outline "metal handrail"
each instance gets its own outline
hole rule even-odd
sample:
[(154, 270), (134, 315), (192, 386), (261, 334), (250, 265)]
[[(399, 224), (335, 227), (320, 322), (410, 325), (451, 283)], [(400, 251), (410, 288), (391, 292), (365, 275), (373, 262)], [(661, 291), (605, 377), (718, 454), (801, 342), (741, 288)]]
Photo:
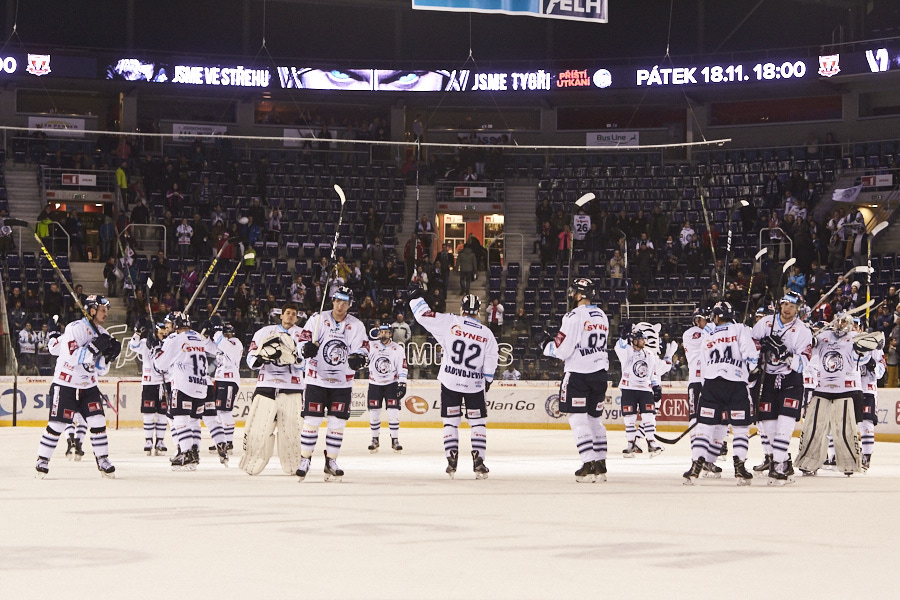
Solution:
[[(67, 239), (66, 257), (69, 258), (71, 249), (71, 237), (65, 229), (59, 222), (51, 221), (50, 225), (51, 229), (54, 226), (59, 228), (59, 230), (63, 232)], [(54, 247), (54, 254), (56, 249)]]
[(763, 233), (776, 230), (781, 232), (783, 236), (782, 242), (787, 242), (788, 246), (788, 251), (785, 260), (793, 256), (793, 242), (790, 236), (780, 227), (773, 228), (764, 228), (759, 231), (759, 249), (768, 248), (772, 247), (776, 244), (770, 243), (763, 243)]
[[(490, 248), (494, 243), (496, 241), (500, 239), (505, 239), (506, 236), (516, 236), (520, 237), (520, 264), (523, 264), (525, 255), (524, 250), (524, 235), (517, 232), (505, 232), (493, 238), (487, 238), (491, 241), (485, 245), (485, 249), (488, 250), (487, 261), (488, 272), (490, 272), (490, 266), (491, 262), (490, 257)], [(509, 262), (508, 257), (504, 256), (507, 263)]]
[[(125, 232), (130, 228), (135, 227), (136, 229), (145, 227), (150, 228), (161, 228), (163, 233), (162, 240), (162, 250), (166, 258), (167, 256), (167, 230), (165, 226), (160, 224), (150, 224), (130, 223), (118, 233), (119, 241), (121, 244)], [(146, 241), (145, 238), (141, 238), (141, 241)]]

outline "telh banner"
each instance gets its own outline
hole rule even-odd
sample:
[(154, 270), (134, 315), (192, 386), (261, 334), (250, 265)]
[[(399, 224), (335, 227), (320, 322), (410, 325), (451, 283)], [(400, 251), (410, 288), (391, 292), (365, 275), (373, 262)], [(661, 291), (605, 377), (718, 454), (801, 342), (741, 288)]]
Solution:
[(412, 9), (463, 12), (497, 13), (501, 14), (584, 21), (603, 23), (608, 23), (608, 0), (412, 0)]

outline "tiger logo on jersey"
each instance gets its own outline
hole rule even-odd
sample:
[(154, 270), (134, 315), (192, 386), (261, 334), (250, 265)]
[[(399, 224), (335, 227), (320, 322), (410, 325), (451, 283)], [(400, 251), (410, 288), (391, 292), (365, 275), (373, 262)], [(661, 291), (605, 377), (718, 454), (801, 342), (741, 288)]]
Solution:
[(383, 375), (387, 375), (393, 372), (393, 365), (391, 360), (387, 357), (379, 356), (370, 367), (373, 371), (379, 374)]
[(639, 378), (646, 378), (649, 373), (649, 367), (646, 361), (640, 360), (635, 362), (632, 369), (635, 375)]
[(334, 339), (326, 342), (322, 350), (323, 357), (326, 363), (331, 366), (337, 366), (347, 362), (349, 351), (348, 347), (343, 341)]
[(843, 357), (841, 353), (836, 351), (828, 351), (822, 359), (822, 366), (825, 371), (829, 373), (835, 373), (843, 370)]

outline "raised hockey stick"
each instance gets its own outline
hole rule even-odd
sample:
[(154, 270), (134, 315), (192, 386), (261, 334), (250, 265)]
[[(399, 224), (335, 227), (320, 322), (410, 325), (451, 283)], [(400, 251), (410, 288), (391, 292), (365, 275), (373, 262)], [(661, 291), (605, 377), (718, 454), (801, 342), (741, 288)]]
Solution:
[(187, 315), (199, 294), (204, 287), (207, 280), (213, 271), (226, 246), (228, 246), (230, 242), (225, 242), (219, 250), (216, 256), (209, 267), (183, 311)]
[[(571, 233), (572, 233), (572, 239), (569, 244), (568, 271), (568, 277), (570, 283), (573, 279), (572, 270), (572, 266), (574, 255), (574, 214), (572, 217), (573, 225)], [(582, 208), (596, 197), (594, 193), (588, 192), (575, 201), (575, 205), (580, 209)], [(571, 309), (570, 305), (571, 301), (567, 294), (567, 307)]]
[(153, 315), (152, 308), (150, 300), (151, 290), (153, 285), (153, 281), (149, 276), (147, 279), (147, 289), (146, 300), (147, 304), (148, 316), (152, 323), (153, 319)]
[[(744, 316), (745, 322), (747, 322), (748, 316), (749, 307), (751, 296), (752, 285), (753, 277), (754, 273), (751, 273), (750, 284), (747, 291), (747, 298), (745, 304)], [(759, 263), (763, 257), (767, 254), (768, 250), (767, 248), (762, 248), (764, 249), (759, 250), (754, 257), (755, 262)]]
[[(724, 262), (725, 268), (723, 271), (723, 277), (721, 286), (721, 290), (724, 295), (726, 287), (729, 256), (731, 254), (732, 244), (732, 226), (734, 207), (733, 201), (729, 213), (726, 248)], [(743, 198), (738, 204), (742, 207), (748, 206), (750, 204)], [(752, 279), (752, 272), (751, 274), (751, 281)], [(748, 297), (749, 295), (749, 288), (748, 290)]]
[(335, 260), (336, 250), (336, 246), (339, 238), (340, 230), (343, 218), (346, 199), (343, 189), (340, 185), (334, 183), (334, 189), (338, 196), (341, 204), (338, 223), (336, 229), (331, 249), (329, 265), (329, 273), (326, 277), (326, 280), (322, 290), (322, 300), (320, 306), (312, 339), (313, 342), (317, 343), (319, 327), (322, 319), (322, 314), (327, 296), (328, 285), (331, 278), (331, 269), (334, 269), (333, 264)]
[[(226, 285), (216, 303), (210, 316), (210, 317), (216, 313), (224, 298), (226, 293), (234, 281), (240, 269), (244, 262), (240, 262), (234, 270)], [(244, 261), (252, 257), (255, 255), (252, 253), (248, 253), (243, 256)]]
[[(811, 312), (815, 312), (816, 309), (827, 300), (842, 283), (840, 279), (828, 290), (828, 292), (821, 297), (811, 309)], [(842, 278), (845, 280), (855, 273), (868, 273), (870, 267), (860, 265), (849, 270)]]
[(74, 290), (63, 274), (61, 270), (43, 243), (40, 237), (35, 233), (35, 237), (43, 253), (70, 294), (78, 308), (86, 319), (89, 326), (95, 335), (99, 335), (99, 333), (93, 324), (90, 316), (82, 304)]

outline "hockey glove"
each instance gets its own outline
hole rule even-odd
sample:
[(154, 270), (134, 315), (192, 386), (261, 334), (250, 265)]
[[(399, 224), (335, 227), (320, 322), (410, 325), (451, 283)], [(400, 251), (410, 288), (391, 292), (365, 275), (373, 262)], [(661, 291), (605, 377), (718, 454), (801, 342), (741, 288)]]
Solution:
[(219, 332), (223, 331), (224, 327), (224, 323), (222, 319), (219, 315), (214, 315), (209, 319), (210, 330), (213, 332)]
[(353, 353), (348, 358), (348, 365), (351, 369), (355, 371), (364, 368), (369, 364), (368, 355), (360, 353)]
[(871, 373), (874, 373), (877, 367), (877, 362), (874, 358), (870, 358), (869, 362), (865, 365), (867, 370)]
[(632, 340), (632, 334), (633, 326), (629, 320), (624, 319), (620, 321), (619, 332), (619, 337), (629, 342)]
[(660, 403), (662, 398), (662, 389), (660, 385), (652, 385), (652, 392), (655, 405), (656, 404)]
[(760, 378), (761, 373), (761, 369), (758, 367), (749, 372), (748, 379), (748, 387), (752, 388), (756, 386)]
[(308, 359), (313, 358), (317, 355), (319, 348), (319, 344), (309, 341), (304, 344), (302, 348), (301, 353), (303, 357)]
[(113, 338), (112, 342), (111, 342), (109, 347), (103, 352), (103, 356), (105, 357), (108, 364), (111, 364), (120, 355), (121, 351), (121, 343), (117, 340)]
[(408, 300), (411, 301), (415, 299), (424, 297), (425, 291), (422, 286), (418, 283), (411, 283), (408, 289)]
[(789, 354), (789, 352), (786, 345), (780, 336), (771, 335), (763, 337), (760, 341), (761, 348), (766, 352), (771, 354), (779, 361), (785, 359)]
[(200, 328), (200, 332), (204, 335), (208, 337), (211, 335), (212, 329), (212, 323), (208, 320), (206, 320), (201, 323)]
[(485, 380), (485, 392), (486, 394), (489, 390), (491, 386), (492, 382), (492, 380)]
[(48, 332), (48, 343), (53, 340), (57, 339), (61, 334), (62, 332), (58, 331)]
[(93, 353), (96, 358), (104, 354), (107, 349), (112, 345), (114, 338), (106, 333), (102, 333), (90, 343), (87, 345), (88, 350)]
[(546, 331), (542, 330), (534, 334), (533, 339), (535, 344), (539, 349), (543, 350), (547, 343), (555, 339)]
[(407, 389), (407, 384), (402, 382), (400, 382), (399, 384), (398, 382), (397, 399), (401, 400), (405, 397)]

